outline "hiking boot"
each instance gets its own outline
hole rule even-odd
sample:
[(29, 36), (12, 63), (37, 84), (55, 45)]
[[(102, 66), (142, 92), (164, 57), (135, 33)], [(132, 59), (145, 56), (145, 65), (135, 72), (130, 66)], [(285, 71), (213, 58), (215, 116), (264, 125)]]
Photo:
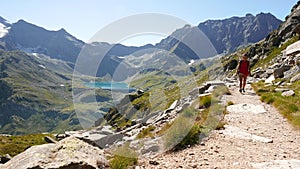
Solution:
[(241, 91), (245, 93), (245, 89), (241, 89), (243, 90)]
[(240, 89), (239, 92), (242, 93), (242, 89)]

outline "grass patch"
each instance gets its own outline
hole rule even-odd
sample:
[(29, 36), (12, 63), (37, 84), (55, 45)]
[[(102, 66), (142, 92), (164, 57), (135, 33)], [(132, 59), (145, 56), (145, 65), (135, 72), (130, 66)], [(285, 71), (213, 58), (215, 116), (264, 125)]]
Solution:
[(139, 139), (149, 137), (154, 137), (154, 134), (152, 133), (150, 133), (156, 129), (156, 127), (154, 126), (149, 126), (148, 128), (144, 129), (137, 135), (137, 139)]
[(198, 143), (199, 139), (200, 129), (199, 131), (200, 126), (198, 124), (194, 124), (194, 117), (192, 116), (196, 116), (197, 112), (197, 110), (189, 108), (189, 109), (184, 110), (180, 116), (176, 118), (172, 124), (170, 125), (166, 125), (168, 126), (167, 130), (166, 128), (164, 129), (166, 132), (163, 137), (165, 149), (170, 150), (179, 150), (191, 145)]
[(126, 144), (121, 147), (117, 148), (113, 153), (114, 153), (113, 157), (110, 159), (109, 164), (110, 164), (110, 168), (115, 169), (125, 169), (131, 166), (133, 166), (137, 164), (138, 162), (138, 156), (136, 152), (131, 149), (130, 149), (128, 144)]
[(281, 96), (281, 92), (275, 92), (275, 90), (274, 90), (276, 86), (265, 86), (264, 82), (260, 81), (260, 82), (252, 84), (253, 87), (256, 93), (260, 96), (261, 96), (261, 101), (262, 101), (268, 104), (272, 104), (285, 118), (287, 118), (290, 123), (294, 126), (300, 129), (300, 97), (299, 93), (300, 89), (300, 82), (296, 82), (289, 86), (285, 86), (285, 87), (295, 91), (296, 95), (294, 96), (287, 97)]
[(3, 155), (8, 154), (12, 156), (14, 156), (24, 151), (28, 148), (35, 145), (39, 145), (47, 143), (44, 139), (45, 136), (54, 137), (50, 134), (30, 134), (32, 135), (14, 136), (0, 136), (0, 155)]
[(267, 53), (267, 57), (258, 61), (257, 64), (256, 63), (253, 67), (253, 71), (256, 68), (261, 67), (266, 65), (270, 65), (267, 63), (269, 63), (276, 57), (281, 54), (281, 51), (285, 50), (288, 46), (298, 41), (299, 37), (297, 36), (296, 36), (292, 38), (284, 44), (279, 47), (274, 47)]

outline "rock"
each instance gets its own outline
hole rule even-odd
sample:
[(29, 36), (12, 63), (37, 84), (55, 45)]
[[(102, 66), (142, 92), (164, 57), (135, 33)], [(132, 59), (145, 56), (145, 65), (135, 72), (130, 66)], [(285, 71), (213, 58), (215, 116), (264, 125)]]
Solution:
[(225, 86), (225, 82), (221, 81), (216, 81), (218, 80), (214, 81), (208, 81), (204, 84), (211, 86)]
[(259, 136), (249, 133), (244, 130), (237, 127), (226, 125), (225, 126), (224, 125), (225, 129), (225, 130), (222, 131), (223, 134), (228, 136), (240, 139), (242, 139), (254, 141), (266, 143), (273, 143), (273, 140), (271, 139)]
[(289, 89), (280, 88), (276, 88), (275, 91), (276, 92), (282, 92), (289, 91)]
[(0, 164), (3, 164), (7, 162), (13, 158), (8, 154), (7, 154), (3, 156), (0, 156)]
[(274, 73), (274, 69), (267, 69), (266, 72), (269, 76), (270, 75)]
[(295, 94), (296, 93), (292, 90), (288, 90), (290, 91), (286, 91), (281, 94), (282, 96), (286, 97), (290, 96), (294, 96)]
[(144, 93), (144, 91), (140, 89), (138, 91), (137, 89), (137, 94), (140, 95)]
[(178, 104), (178, 100), (175, 100), (171, 105), (166, 111), (170, 111), (175, 109)]
[(47, 143), (57, 143), (57, 141), (52, 138), (48, 136), (45, 136), (44, 139)]
[(57, 140), (61, 140), (67, 137), (67, 135), (65, 134), (58, 134), (55, 136)]
[(152, 124), (154, 118), (160, 114), (161, 114), (161, 111), (157, 111), (155, 112), (150, 114), (143, 118), (142, 123), (145, 125)]
[(274, 75), (272, 75), (264, 81), (266, 82), (264, 83), (268, 84), (272, 84), (272, 83), (275, 79)]
[(16, 156), (2, 166), (2, 168), (9, 169), (19, 169), (40, 168), (44, 168), (59, 169), (63, 168), (66, 169), (83, 168), (96, 169), (103, 168), (108, 166), (108, 162), (104, 156), (104, 151), (90, 145), (76, 138), (72, 137), (69, 137), (60, 141), (56, 144), (53, 143), (35, 146), (32, 146), (22, 153)]
[(271, 70), (273, 74), (275, 68), (279, 68), (280, 64), (278, 63), (274, 63), (273, 65), (269, 66), (270, 72)]
[(217, 87), (213, 85), (214, 86), (210, 86), (204, 93), (212, 93)]
[(224, 71), (233, 70), (237, 68), (238, 62), (238, 61), (234, 59), (232, 60), (226, 64), (223, 68), (224, 68)]
[(283, 168), (299, 169), (300, 167), (300, 160), (292, 159), (290, 160), (276, 160), (268, 162), (256, 163), (251, 163), (252, 167), (260, 169), (285, 169)]
[(299, 54), (300, 52), (300, 41), (298, 41), (290, 45), (286, 48), (286, 54), (287, 56)]
[(124, 135), (120, 133), (115, 133), (117, 134), (112, 134), (104, 136), (105, 137), (98, 138), (96, 139), (92, 137), (88, 138), (85, 138), (82, 140), (86, 141), (86, 142), (99, 147), (102, 148), (108, 147), (109, 146), (113, 144), (118, 141), (121, 141), (124, 136)]
[(160, 112), (150, 118), (148, 120), (147, 118), (146, 125), (152, 124), (163, 119), (165, 116), (166, 115), (165, 112)]
[(292, 77), (296, 74), (300, 72), (300, 70), (299, 65), (298, 67), (297, 65), (293, 67), (289, 70), (285, 72), (284, 73), (284, 78), (287, 79), (291, 78)]
[(263, 71), (262, 68), (257, 68), (253, 71), (252, 75), (253, 73), (253, 77), (257, 78), (261, 77), (261, 75), (265, 73), (264, 69)]
[(293, 83), (299, 80), (300, 80), (300, 73), (291, 78), (290, 82)]
[(203, 94), (208, 88), (210, 86), (206, 85), (205, 85), (198, 87), (193, 89), (193, 90), (189, 92), (189, 95), (193, 97), (194, 98), (198, 96), (199, 94)]
[(160, 164), (156, 161), (154, 161), (150, 160), (149, 163), (151, 165), (158, 165)]
[(263, 106), (261, 105), (245, 104), (239, 104), (235, 105), (232, 105), (227, 107), (227, 111), (230, 113), (249, 113), (256, 114), (265, 113), (267, 112)]
[(285, 65), (281, 67), (274, 70), (274, 77), (277, 78), (283, 78), (284, 76), (284, 72), (288, 71), (289, 69), (290, 71), (291, 66)]

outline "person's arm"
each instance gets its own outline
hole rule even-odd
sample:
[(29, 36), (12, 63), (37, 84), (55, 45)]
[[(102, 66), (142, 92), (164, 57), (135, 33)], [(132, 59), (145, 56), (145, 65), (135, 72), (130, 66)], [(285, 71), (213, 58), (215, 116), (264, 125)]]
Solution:
[(237, 66), (236, 75), (238, 75), (239, 74), (241, 62), (239, 61)]

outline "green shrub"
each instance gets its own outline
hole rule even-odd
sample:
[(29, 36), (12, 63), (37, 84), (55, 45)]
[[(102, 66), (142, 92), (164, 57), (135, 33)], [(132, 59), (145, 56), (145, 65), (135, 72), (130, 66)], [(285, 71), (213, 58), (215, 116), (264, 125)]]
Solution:
[(156, 129), (156, 127), (154, 126), (149, 126), (148, 128), (144, 129), (137, 135), (137, 139), (139, 139), (148, 137), (152, 137), (155, 135), (152, 133), (150, 133)]
[(171, 150), (169, 149), (175, 150), (182, 149), (180, 148), (185, 148), (186, 146), (195, 144), (197, 139), (200, 139), (197, 137), (198, 131), (198, 126), (195, 126), (195, 119), (197, 111), (193, 109), (189, 108), (188, 108), (181, 113), (179, 117), (177, 117), (171, 125), (168, 125), (167, 124), (168, 128), (162, 129), (165, 131), (163, 136), (164, 144), (164, 148), (167, 150)]
[(181, 142), (174, 147), (174, 150), (180, 150), (189, 146), (191, 146), (199, 143), (199, 137), (201, 133), (201, 128), (202, 128), (199, 124), (195, 123), (189, 132), (181, 141)]
[(131, 166), (132, 166), (136, 165), (138, 161), (138, 157), (136, 152), (131, 149), (130, 149), (128, 144), (126, 144), (123, 146), (118, 148), (114, 151), (114, 155), (113, 156), (110, 160), (110, 168), (115, 169), (125, 169)]
[(234, 105), (234, 102), (232, 101), (228, 101), (227, 103), (227, 107), (228, 106)]
[(212, 95), (210, 95), (206, 96), (200, 97), (199, 102), (200, 100), (199, 105), (199, 107), (202, 108), (209, 108), (212, 104), (217, 102), (217, 99), (213, 98)]

